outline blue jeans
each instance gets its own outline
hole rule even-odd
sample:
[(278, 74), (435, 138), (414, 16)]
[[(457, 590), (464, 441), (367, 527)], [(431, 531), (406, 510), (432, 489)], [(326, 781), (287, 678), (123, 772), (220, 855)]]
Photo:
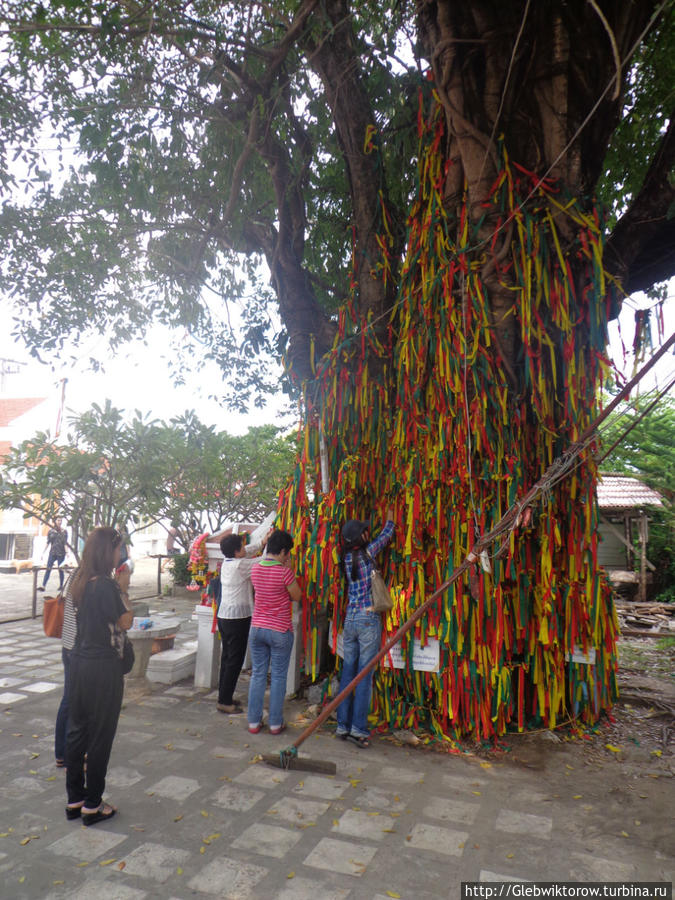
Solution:
[(60, 583), (60, 590), (63, 590), (64, 578), (64, 573), (61, 567), (65, 559), (65, 555), (61, 556), (56, 554), (50, 550), (48, 557), (47, 565), (43, 580), (43, 589), (47, 585), (54, 563), (56, 563), (58, 568)]
[(70, 655), (71, 651), (62, 646), (62, 657), (64, 672), (64, 682), (63, 693), (57, 714), (55, 730), (55, 759), (63, 761), (65, 758), (65, 751), (69, 709), (69, 681)]
[(269, 705), (269, 726), (276, 728), (283, 724), (283, 706), (286, 689), (287, 672), (294, 640), (293, 631), (281, 632), (259, 627), (250, 628), (249, 645), (252, 667), (248, 701), (248, 724), (253, 725), (261, 724), (265, 691), (267, 686), (267, 673), (271, 666), (271, 679)]
[[(348, 608), (343, 631), (344, 656), (340, 684), (341, 692), (363, 668), (369, 663), (379, 650), (381, 639), (381, 615), (371, 609), (354, 611)], [(340, 704), (337, 711), (337, 734), (350, 733), (357, 737), (368, 737), (370, 733), (367, 720), (371, 702), (372, 676), (371, 671)]]

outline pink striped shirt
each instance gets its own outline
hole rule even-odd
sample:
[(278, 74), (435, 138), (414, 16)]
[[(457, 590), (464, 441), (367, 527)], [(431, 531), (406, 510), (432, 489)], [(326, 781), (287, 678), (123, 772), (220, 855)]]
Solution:
[(296, 579), (293, 571), (277, 561), (269, 559), (263, 559), (252, 568), (251, 577), (255, 593), (255, 604), (251, 623), (251, 627), (259, 627), (281, 632), (292, 631), (291, 604), (290, 596), (287, 587)]

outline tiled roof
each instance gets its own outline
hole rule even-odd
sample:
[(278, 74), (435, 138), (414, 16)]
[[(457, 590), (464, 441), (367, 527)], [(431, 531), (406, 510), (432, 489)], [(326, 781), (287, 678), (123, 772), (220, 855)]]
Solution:
[(12, 422), (46, 400), (43, 396), (36, 398), (0, 398), (0, 427), (6, 427)]
[(602, 473), (598, 482), (597, 492), (599, 508), (604, 509), (617, 509), (653, 506), (664, 506), (661, 496), (655, 491), (636, 478), (623, 475)]

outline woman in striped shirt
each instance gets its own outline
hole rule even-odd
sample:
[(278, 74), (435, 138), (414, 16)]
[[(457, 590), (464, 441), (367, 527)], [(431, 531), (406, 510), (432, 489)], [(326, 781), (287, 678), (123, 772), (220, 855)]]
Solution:
[(271, 668), (271, 677), (269, 707), (269, 730), (271, 734), (278, 734), (284, 730), (283, 711), (287, 673), (294, 639), (291, 612), (291, 601), (300, 602), (301, 591), (291, 566), (290, 555), (293, 545), (293, 538), (287, 531), (276, 530), (270, 535), (267, 545), (267, 555), (252, 569), (251, 578), (255, 593), (255, 602), (250, 631), (249, 643), (252, 666), (248, 703), (248, 731), (254, 735), (261, 730), (264, 696), (267, 683), (267, 673)]

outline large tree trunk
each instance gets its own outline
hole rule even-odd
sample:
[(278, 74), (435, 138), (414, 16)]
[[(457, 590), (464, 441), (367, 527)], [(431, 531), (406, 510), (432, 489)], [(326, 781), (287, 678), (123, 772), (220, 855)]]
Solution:
[[(397, 599), (385, 627), (391, 633), (464, 558), (479, 534), (488, 531), (591, 422), (605, 370), (606, 325), (616, 301), (602, 264), (604, 232), (591, 195), (620, 106), (613, 47), (625, 61), (654, 4), (603, 3), (603, 20), (596, 7), (580, 0), (566, 4), (419, 2), (419, 28), (434, 74), (420, 114), (419, 189), (409, 217), (408, 243), (391, 330), (392, 355), (383, 372), (372, 362), (382, 354), (367, 325), (368, 302), (339, 321), (338, 349), (318, 367), (316, 391), (308, 392), (304, 443), (295, 483), (281, 500), (282, 517), (300, 544), (299, 560), (306, 593), (307, 671), (317, 673), (316, 629), (327, 606), (335, 635), (345, 612), (333, 546), (345, 518), (372, 518), (376, 528), (388, 503), (394, 505), (397, 528), (394, 547), (385, 569)], [(414, 725), (448, 737), (464, 733), (489, 736), (536, 719), (553, 728), (564, 717), (594, 720), (616, 697), (616, 622), (608, 587), (597, 564), (596, 469), (589, 447), (576, 468), (552, 480), (543, 504), (491, 555), (491, 567), (454, 586), (414, 632), (419, 643), (438, 639), (439, 671), (414, 674), (413, 640), (404, 641), (405, 670), (380, 670), (376, 678), (374, 711), (381, 727)], [(329, 471), (329, 491), (321, 482), (321, 456)]]

